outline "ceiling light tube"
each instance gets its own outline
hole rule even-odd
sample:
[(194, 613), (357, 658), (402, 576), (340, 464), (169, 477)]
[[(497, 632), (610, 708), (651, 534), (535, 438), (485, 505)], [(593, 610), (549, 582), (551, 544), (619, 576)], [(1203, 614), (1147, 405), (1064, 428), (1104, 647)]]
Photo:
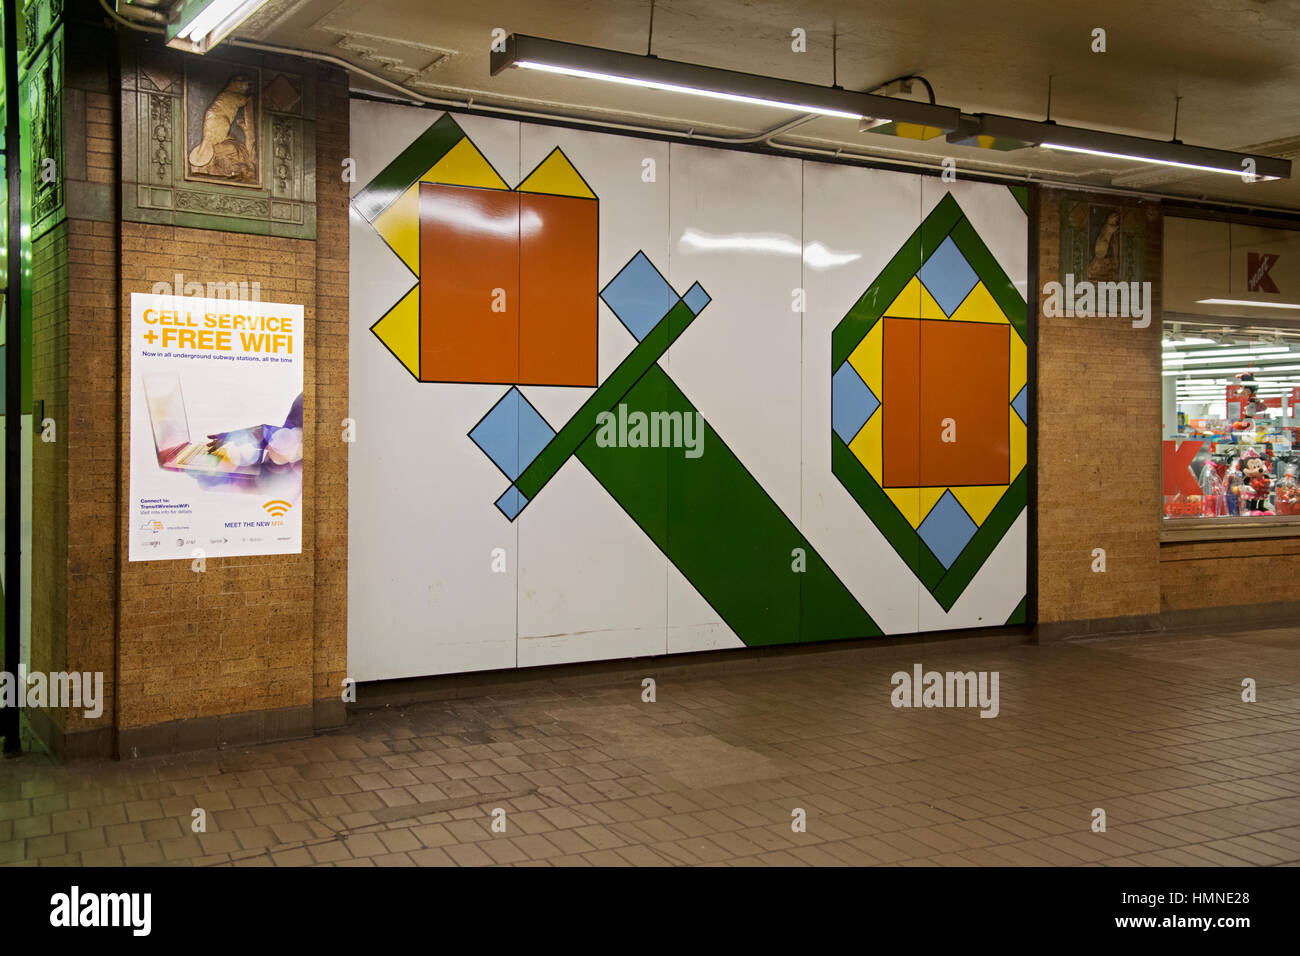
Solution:
[(1269, 366), (1267, 369), (1251, 368), (1246, 369), (1225, 367), (1219, 368), (1199, 368), (1193, 369), (1171, 368), (1162, 370), (1162, 376), (1194, 375), (1210, 377), (1221, 375), (1229, 375), (1244, 371), (1263, 371), (1269, 373), (1300, 370), (1300, 365)]
[(1189, 145), (1173, 141), (1164, 141), (1083, 128), (1059, 125), (1051, 121), (1041, 122), (991, 114), (978, 114), (977, 133), (984, 135), (1020, 141), (1026, 146), (1036, 146), (1057, 150), (1243, 177), (1253, 164), (1253, 182), (1289, 178), (1291, 174), (1291, 161), (1278, 158)]
[(786, 111), (858, 119), (865, 117), (928, 126), (948, 131), (956, 128), (960, 114), (956, 108), (775, 78), (516, 34), (507, 37), (501, 50), (491, 51), (491, 75), (496, 76), (507, 68), (516, 67), (643, 88), (694, 95), (723, 101), (779, 108)]
[(1247, 352), (1229, 349), (1223, 355), (1190, 357), (1179, 354), (1162, 356), (1165, 367), (1178, 366), (1213, 365), (1222, 363), (1225, 359), (1230, 358), (1234, 361), (1250, 362), (1248, 361), (1272, 362), (1288, 360), (1300, 357), (1300, 353), (1293, 352), (1287, 347), (1278, 347)]
[(1163, 361), (1180, 361), (1194, 358), (1251, 355), (1267, 355), (1291, 351), (1290, 347), (1286, 345), (1270, 345), (1262, 346), (1216, 349), (1197, 349), (1185, 352), (1172, 351), (1162, 356)]
[(1278, 303), (1231, 299), (1207, 298), (1208, 299), (1197, 300), (1198, 304), (1222, 305), (1227, 306), (1243, 306), (1300, 310), (1300, 304), (1292, 303)]
[(205, 3), (200, 0), (187, 0), (182, 9), (179, 22), (169, 26), (167, 33), (169, 46), (201, 54), (209, 51), (231, 33), (253, 13), (265, 4), (268, 0), (209, 0)]

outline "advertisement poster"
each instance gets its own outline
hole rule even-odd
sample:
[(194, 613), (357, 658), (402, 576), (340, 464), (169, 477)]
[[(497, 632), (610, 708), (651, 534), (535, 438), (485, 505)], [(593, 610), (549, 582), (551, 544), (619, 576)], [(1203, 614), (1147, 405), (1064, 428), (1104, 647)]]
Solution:
[(135, 293), (132, 298), (129, 561), (301, 553), (302, 496), (303, 310), (301, 305)]

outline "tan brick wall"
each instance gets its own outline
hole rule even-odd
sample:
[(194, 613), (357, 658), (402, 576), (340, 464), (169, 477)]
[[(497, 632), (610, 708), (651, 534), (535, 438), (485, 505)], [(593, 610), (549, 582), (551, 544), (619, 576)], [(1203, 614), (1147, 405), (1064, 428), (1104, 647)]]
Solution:
[(1300, 537), (1272, 539), (1250, 539), (1231, 541), (1167, 543), (1161, 547), (1161, 610), (1170, 611), (1298, 600), (1294, 585), (1300, 578)]
[(87, 146), (86, 165), (86, 178), (88, 182), (109, 184), (115, 182), (117, 149), (114, 134), (115, 119), (112, 100), (107, 94), (87, 92), (86, 97), (86, 110), (85, 125)]
[[(315, 494), (303, 494), (302, 555), (206, 559), (206, 571), (195, 573), (189, 560), (127, 562), (125, 556), (129, 511), (116, 510), (122, 561), (120, 607), (120, 727), (138, 727), (174, 720), (310, 704), (313, 672)], [(304, 308), (304, 423), (315, 421), (316, 249), (311, 241), (125, 222), (121, 223), (121, 311), (124, 333), (113, 342), (120, 351), (124, 375), (112, 399), (123, 421), (119, 454), (123, 462), (130, 460), (130, 341), (125, 332), (130, 320), (130, 296), (183, 273), (187, 280), (259, 282), (263, 301), (301, 303)], [(304, 426), (304, 490), (313, 489), (319, 460), (314, 429)]]
[(349, 186), (342, 178), (343, 162), (350, 152), (349, 96), (346, 77), (337, 70), (322, 68), (318, 73), (316, 141), (317, 149), (316, 333), (314, 340), (317, 390), (315, 415), (317, 460), (315, 494), (316, 515), (314, 700), (339, 699), (346, 668), (347, 626), (347, 561), (348, 445), (342, 442), (342, 420), (348, 416), (349, 338)]
[[(48, 443), (35, 439), (32, 449), (32, 509), (31, 654), (29, 665), (33, 671), (63, 671), (67, 660), (68, 555), (67, 546), (69, 515), (67, 488), (68, 474), (68, 314), (69, 302), (68, 223), (62, 223), (33, 242), (32, 275), (32, 398), (43, 403), (43, 415), (55, 420), (56, 436), (64, 440)], [(63, 711), (48, 712), (60, 727), (63, 723)]]
[(111, 637), (114, 632), (118, 551), (113, 522), (107, 519), (119, 505), (119, 487), (125, 479), (124, 460), (117, 459), (117, 422), (114, 415), (117, 383), (117, 358), (114, 347), (119, 328), (116, 308), (113, 224), (72, 219), (68, 222), (70, 286), (68, 349), (68, 429), (60, 438), (68, 443), (67, 622), (67, 653), (69, 669), (105, 673), (105, 707), (103, 715), (92, 722), (78, 710), (68, 714), (69, 731), (111, 722), (114, 666)]
[(105, 713), (94, 722), (80, 712), (47, 711), (54, 723), (71, 731), (111, 721), (116, 541), (111, 521), (104, 520), (116, 508), (117, 464), (115, 453), (116, 421), (100, 413), (114, 408), (116, 379), (114, 342), (117, 330), (112, 224), (68, 219), (33, 243), (32, 310), (32, 397), (43, 404), (43, 416), (54, 420), (55, 442), (34, 439), (32, 447), (33, 524), (31, 670), (73, 670), (105, 673)]
[[(1038, 504), (1038, 617), (1042, 623), (1155, 614), (1160, 608), (1160, 432), (1161, 415), (1159, 282), (1160, 278), (1160, 220), (1157, 207), (1149, 206), (1146, 275), (1152, 283), (1155, 300), (1150, 328), (1134, 329), (1127, 318), (1047, 318), (1042, 311), (1041, 285), (1059, 278), (1060, 198), (1090, 198), (1045, 189), (1040, 193), (1037, 408)], [(1098, 547), (1106, 550), (1106, 573), (1092, 572), (1092, 551)], [(1093, 197), (1099, 203), (1120, 204), (1115, 197)]]

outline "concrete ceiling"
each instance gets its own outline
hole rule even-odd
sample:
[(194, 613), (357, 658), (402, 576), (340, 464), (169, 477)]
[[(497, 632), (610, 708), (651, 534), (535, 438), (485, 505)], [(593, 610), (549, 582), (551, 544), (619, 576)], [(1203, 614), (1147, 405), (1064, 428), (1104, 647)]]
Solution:
[[(1052, 75), (1052, 118), (1058, 122), (1163, 139), (1171, 138), (1176, 98), (1181, 97), (1177, 137), (1186, 143), (1300, 159), (1300, 0), (1101, 0), (1074, 6), (1030, 0), (944, 0), (901, 3), (896, 0), (661, 0), (655, 7), (653, 49), (656, 56), (828, 85), (832, 82), (832, 31), (838, 33), (837, 82), (849, 89), (870, 89), (900, 74), (921, 73), (933, 84), (939, 104), (1043, 120)], [(515, 70), (492, 78), (487, 63), (493, 28), (640, 53), (646, 53), (650, 0), (272, 0), (236, 33), (244, 39), (332, 54), (428, 96), (533, 110), (580, 119), (605, 119), (662, 129), (728, 136), (750, 135), (795, 118), (778, 110)], [(1300, 162), (1293, 180), (1247, 184), (1236, 178), (1028, 148), (1007, 153), (860, 133), (850, 119), (818, 118), (780, 137), (779, 142), (932, 165), (951, 155), (961, 170), (1030, 173), (1048, 180), (1235, 201), (1254, 206), (1300, 209)], [(1092, 30), (1106, 30), (1107, 53), (1091, 53)], [(793, 29), (806, 30), (807, 52), (791, 51)], [(358, 89), (380, 87), (355, 76)]]

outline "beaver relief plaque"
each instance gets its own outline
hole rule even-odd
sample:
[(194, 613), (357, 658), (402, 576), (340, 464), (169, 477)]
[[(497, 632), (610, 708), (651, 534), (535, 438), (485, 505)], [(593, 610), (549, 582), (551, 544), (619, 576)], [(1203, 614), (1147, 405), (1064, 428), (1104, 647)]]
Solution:
[(262, 168), (260, 135), (261, 117), (261, 72), (258, 68), (211, 61), (187, 62), (183, 104), (185, 179), (256, 188), (262, 188)]

